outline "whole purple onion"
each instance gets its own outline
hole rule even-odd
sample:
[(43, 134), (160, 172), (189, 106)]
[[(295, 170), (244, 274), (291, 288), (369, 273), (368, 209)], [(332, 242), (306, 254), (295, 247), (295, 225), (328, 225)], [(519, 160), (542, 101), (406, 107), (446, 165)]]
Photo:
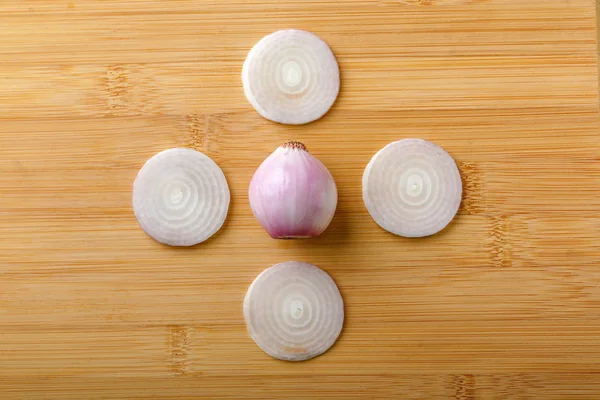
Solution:
[(278, 148), (266, 158), (256, 171), (250, 183), (249, 194), (250, 205), (255, 216), (266, 231), (274, 238), (304, 238), (317, 236), (325, 230), (333, 218), (337, 203), (337, 188), (331, 173), (318, 159), (311, 155), (302, 143), (294, 141), (288, 141)]

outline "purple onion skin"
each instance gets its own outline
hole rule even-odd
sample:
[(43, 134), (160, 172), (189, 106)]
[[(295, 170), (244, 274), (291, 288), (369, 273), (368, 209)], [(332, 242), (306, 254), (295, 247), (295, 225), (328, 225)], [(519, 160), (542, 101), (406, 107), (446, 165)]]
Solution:
[(337, 190), (333, 177), (324, 165), (316, 158), (306, 151), (304, 146), (296, 142), (288, 142), (276, 150), (259, 166), (250, 183), (249, 194), (250, 204), (255, 217), (272, 238), (301, 238), (318, 236), (326, 229), (334, 215), (337, 203)]

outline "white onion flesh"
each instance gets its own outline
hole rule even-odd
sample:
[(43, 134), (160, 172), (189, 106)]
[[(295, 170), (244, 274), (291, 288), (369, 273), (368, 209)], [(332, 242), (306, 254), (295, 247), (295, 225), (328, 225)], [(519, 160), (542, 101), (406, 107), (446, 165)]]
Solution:
[(226, 179), (221, 169), (211, 158), (195, 150), (182, 148), (174, 148), (158, 153), (147, 161), (138, 173), (133, 186), (132, 202), (135, 215), (142, 229), (157, 241), (172, 246), (191, 246), (207, 240), (221, 228), (226, 218), (230, 201), (230, 193)]
[(313, 358), (325, 352), (334, 344), (342, 329), (344, 318), (344, 307), (341, 295), (333, 279), (324, 271), (314, 265), (293, 261), (273, 265), (261, 273), (250, 286), (244, 301), (244, 315), (249, 333), (257, 345), (265, 352), (274, 358), (290, 361), (301, 361)]
[(288, 29), (274, 32), (260, 40), (250, 51), (244, 63), (242, 71), (242, 79), (245, 95), (255, 110), (266, 119), (283, 124), (305, 124), (321, 118), (331, 107), (339, 94), (340, 80), (339, 68), (336, 58), (327, 44), (317, 36), (309, 32), (295, 29)]
[(462, 183), (459, 171), (454, 160), (446, 151), (436, 144), (419, 139), (405, 139), (389, 144), (375, 154), (365, 169), (363, 176), (363, 199), (367, 209), (376, 223), (389, 232), (406, 237), (422, 237), (432, 235), (444, 229), (454, 218), (460, 206), (462, 195)]

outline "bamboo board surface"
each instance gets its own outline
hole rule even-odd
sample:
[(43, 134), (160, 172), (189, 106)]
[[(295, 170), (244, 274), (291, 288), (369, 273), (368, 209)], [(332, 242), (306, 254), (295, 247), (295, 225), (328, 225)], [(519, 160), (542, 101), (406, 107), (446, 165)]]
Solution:
[[(600, 174), (595, 9), (594, 0), (470, 0), (242, 1), (24, 0), (0, 3), (0, 398), (5, 399), (199, 399), (203, 398), (292, 399), (591, 399), (600, 397)], [(346, 303), (346, 324), (338, 343), (325, 355), (304, 363), (282, 363), (262, 353), (246, 334), (241, 305), (247, 288), (257, 274), (274, 263), (293, 259), (314, 263), (329, 272), (338, 284)], [(409, 241), (378, 229), (365, 210), (360, 191), (361, 173), (372, 155), (389, 141), (418, 136), (444, 146), (459, 163), (465, 186), (463, 206), (456, 220), (438, 236)], [(190, 249), (175, 249), (157, 244), (139, 229), (130, 206), (132, 184), (139, 167), (154, 153), (175, 146), (193, 147), (210, 155), (224, 169), (232, 194), (231, 212), (223, 229), (210, 241)], [(302, 128), (265, 122), (247, 103), (240, 82), (241, 64), (252, 45), (268, 32), (289, 27), (311, 30), (326, 40), (340, 60), (343, 91), (328, 116)], [(272, 150), (288, 138), (300, 140), (330, 168), (339, 186), (339, 209), (327, 233), (311, 241), (270, 240), (251, 215), (246, 193), (253, 171)]]

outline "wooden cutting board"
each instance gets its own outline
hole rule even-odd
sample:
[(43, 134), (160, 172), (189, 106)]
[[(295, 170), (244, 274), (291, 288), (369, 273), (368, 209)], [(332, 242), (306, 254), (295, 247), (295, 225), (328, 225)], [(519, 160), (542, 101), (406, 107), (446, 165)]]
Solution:
[[(22, 0), (0, 4), (0, 391), (2, 399), (198, 399), (202, 398), (291, 399), (589, 399), (600, 398), (600, 154), (594, 0), (463, 0), (247, 1)], [(324, 355), (305, 363), (285, 363), (267, 357), (247, 336), (241, 304), (249, 283), (266, 267), (288, 259), (313, 263), (328, 271), (340, 286), (346, 305), (346, 325), (337, 345)], [(385, 233), (370, 218), (361, 200), (361, 172), (374, 153), (390, 141), (417, 136), (443, 145), (459, 163), (465, 186), (462, 210), (449, 228), (432, 238), (409, 240)], [(140, 166), (155, 153), (175, 146), (193, 147), (213, 157), (226, 173), (233, 197), (225, 228), (210, 241), (190, 249), (169, 248), (153, 241), (139, 229), (130, 205), (132, 183)], [(330, 113), (320, 121), (299, 128), (265, 122), (246, 102), (239, 77), (246, 52), (265, 34), (289, 26), (314, 31), (332, 46), (342, 69), (342, 93)], [(247, 186), (255, 168), (277, 146), (289, 138), (300, 140), (331, 169), (339, 188), (338, 212), (326, 234), (313, 240), (279, 241), (270, 239), (253, 218), (247, 200)]]

